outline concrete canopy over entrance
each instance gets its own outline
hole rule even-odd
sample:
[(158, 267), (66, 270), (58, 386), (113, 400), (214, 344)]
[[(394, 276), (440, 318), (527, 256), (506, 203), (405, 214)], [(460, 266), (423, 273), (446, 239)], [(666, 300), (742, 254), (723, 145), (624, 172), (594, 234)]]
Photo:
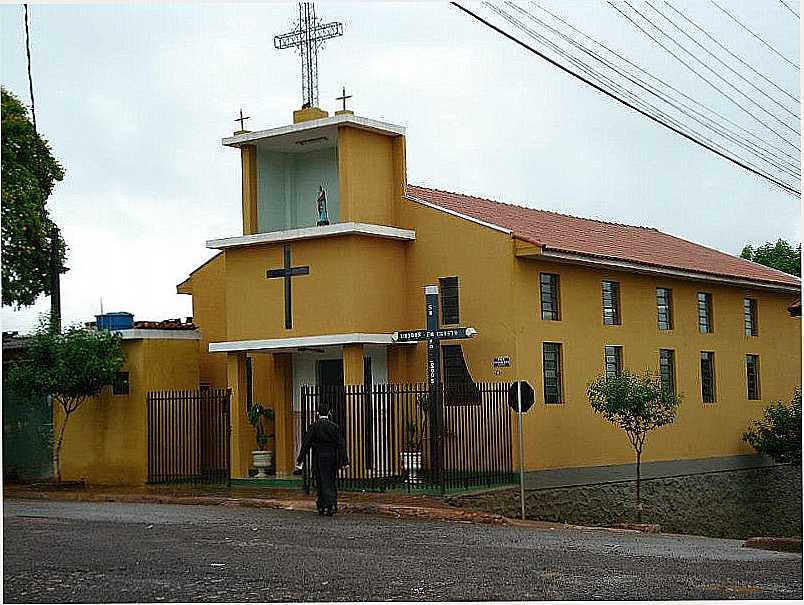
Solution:
[(368, 382), (375, 384), (388, 382), (388, 363), (387, 346), (393, 344), (391, 334), (364, 334), (360, 333), (274, 339), (209, 343), (210, 352), (226, 353), (230, 388), (232, 388), (232, 477), (247, 478), (251, 462), (251, 452), (255, 446), (252, 435), (254, 431), (247, 421), (248, 400), (274, 409), (274, 432), (275, 471), (277, 476), (287, 476), (293, 471), (294, 461), (299, 449), (301, 433), (301, 385), (335, 384), (360, 385)]

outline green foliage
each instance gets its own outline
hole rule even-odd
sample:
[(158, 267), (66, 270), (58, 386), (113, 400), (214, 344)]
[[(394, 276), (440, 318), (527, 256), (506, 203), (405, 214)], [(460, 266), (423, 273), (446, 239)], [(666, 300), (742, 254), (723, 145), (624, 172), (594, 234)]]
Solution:
[(74, 411), (84, 399), (98, 395), (103, 387), (112, 383), (123, 362), (123, 357), (119, 334), (103, 331), (90, 331), (77, 326), (69, 327), (65, 332), (60, 334), (50, 330), (48, 324), (42, 324), (26, 349), (26, 357), (13, 365), (9, 374), (9, 380), (20, 392), (32, 395), (51, 395), (61, 403), (67, 413)]
[(65, 332), (59, 333), (51, 329), (48, 323), (43, 322), (26, 347), (26, 356), (11, 366), (8, 376), (10, 386), (25, 396), (34, 397), (49, 394), (62, 408), (64, 415), (54, 447), (53, 455), (54, 475), (60, 481), (60, 452), (66, 426), (70, 415), (77, 410), (84, 401), (99, 394), (104, 387), (111, 384), (124, 361), (119, 334), (103, 331), (89, 331), (76, 326), (69, 327)]
[(779, 401), (774, 402), (765, 408), (762, 419), (753, 422), (748, 431), (744, 432), (743, 439), (759, 452), (771, 456), (777, 463), (789, 463), (800, 465), (802, 453), (802, 396), (801, 389), (797, 388), (789, 404)]
[[(55, 182), (63, 179), (63, 169), (52, 155), (48, 143), (36, 134), (25, 107), (8, 91), (2, 88), (2, 125), (0, 131), (2, 142), (2, 305), (31, 306), (40, 294), (50, 294), (50, 236), (53, 225), (46, 208), (46, 202), (52, 191)], [(63, 239), (59, 238), (59, 265), (61, 273), (65, 272), (64, 264), (66, 249)]]
[(257, 449), (263, 451), (267, 445), (269, 438), (274, 436), (273, 433), (269, 434), (267, 433), (263, 424), (263, 418), (271, 422), (274, 418), (274, 410), (271, 408), (266, 408), (260, 404), (254, 404), (249, 407), (247, 411), (249, 423), (255, 428), (256, 436)]
[(635, 449), (641, 448), (647, 432), (673, 422), (680, 400), (679, 396), (664, 387), (659, 376), (649, 372), (638, 374), (625, 370), (617, 376), (608, 378), (604, 375), (597, 376), (588, 386), (587, 395), (591, 407), (608, 421), (624, 430)]
[(595, 377), (587, 389), (587, 397), (593, 410), (600, 414), (608, 421), (624, 430), (636, 454), (636, 494), (638, 521), (642, 519), (642, 509), (640, 497), (640, 473), (641, 457), (647, 433), (657, 428), (670, 424), (674, 421), (681, 397), (665, 388), (659, 376), (647, 371), (641, 374), (636, 374), (624, 369), (619, 375), (607, 378), (605, 374)]
[(752, 261), (784, 272), (792, 275), (801, 276), (801, 244), (796, 249), (786, 240), (779, 238), (776, 243), (768, 242), (754, 249), (751, 245), (746, 245), (741, 253), (741, 257)]

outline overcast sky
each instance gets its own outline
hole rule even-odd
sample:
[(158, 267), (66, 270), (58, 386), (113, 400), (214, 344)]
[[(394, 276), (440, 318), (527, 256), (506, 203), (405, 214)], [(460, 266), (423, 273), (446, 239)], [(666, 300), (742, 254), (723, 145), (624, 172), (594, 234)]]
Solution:
[[(104, 311), (131, 311), (138, 320), (192, 315), (190, 297), (175, 294), (175, 286), (213, 254), (205, 240), (241, 234), (239, 153), (219, 143), (235, 129), (234, 117), (242, 106), (252, 131), (287, 124), (301, 102), (299, 56), (273, 48), (273, 36), (291, 29), (296, 4), (243, 4), (105, 5), (33, 5), (29, 10), (38, 126), (67, 173), (48, 202), (69, 246), (68, 271), (61, 282), (64, 323), (91, 321), (103, 298)], [(744, 245), (782, 238), (800, 242), (800, 201), (610, 100), (471, 19), (453, 6), (442, 3), (324, 3), (316, 4), (323, 21), (342, 20), (346, 35), (327, 43), (319, 59), (321, 107), (332, 112), (344, 84), (356, 114), (406, 126), (408, 182), (587, 217), (649, 226), (737, 255)], [(750, 129), (752, 121), (692, 76), (603, 2), (545, 2), (568, 21)], [(799, 73), (742, 30), (711, 3), (673, 1), (781, 87), (799, 94)], [(799, 21), (777, 0), (718, 0), (783, 54), (799, 62)], [(22, 6), (0, 6), (0, 78), (3, 85), (28, 104)], [(50, 305), (44, 297), (32, 309), (2, 309), (3, 330), (29, 331)]]

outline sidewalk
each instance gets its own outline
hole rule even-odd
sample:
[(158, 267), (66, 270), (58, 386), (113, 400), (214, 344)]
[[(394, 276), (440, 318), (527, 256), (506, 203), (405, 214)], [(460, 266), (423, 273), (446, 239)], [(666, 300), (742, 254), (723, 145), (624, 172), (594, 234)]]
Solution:
[[(3, 499), (25, 499), (70, 501), (239, 506), (315, 512), (315, 496), (297, 489), (236, 487), (228, 488), (181, 486), (149, 486), (135, 487), (95, 486), (59, 488), (41, 485), (5, 485), (3, 491)], [(472, 523), (507, 525), (527, 525), (533, 527), (567, 527), (563, 524), (509, 519), (500, 515), (457, 508), (448, 504), (444, 499), (437, 496), (341, 491), (338, 498), (339, 513), (379, 515), (396, 518), (414, 518)]]

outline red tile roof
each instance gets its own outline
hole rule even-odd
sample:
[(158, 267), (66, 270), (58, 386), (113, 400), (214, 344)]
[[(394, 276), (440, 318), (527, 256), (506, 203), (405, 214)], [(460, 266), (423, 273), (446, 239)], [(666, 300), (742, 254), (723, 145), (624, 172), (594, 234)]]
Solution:
[(466, 195), (409, 185), (407, 189), (408, 196), (469, 217), (510, 230), (513, 237), (542, 246), (546, 249), (599, 258), (625, 261), (658, 267), (800, 287), (800, 279), (777, 270), (663, 233), (655, 229), (600, 221), (529, 208)]

